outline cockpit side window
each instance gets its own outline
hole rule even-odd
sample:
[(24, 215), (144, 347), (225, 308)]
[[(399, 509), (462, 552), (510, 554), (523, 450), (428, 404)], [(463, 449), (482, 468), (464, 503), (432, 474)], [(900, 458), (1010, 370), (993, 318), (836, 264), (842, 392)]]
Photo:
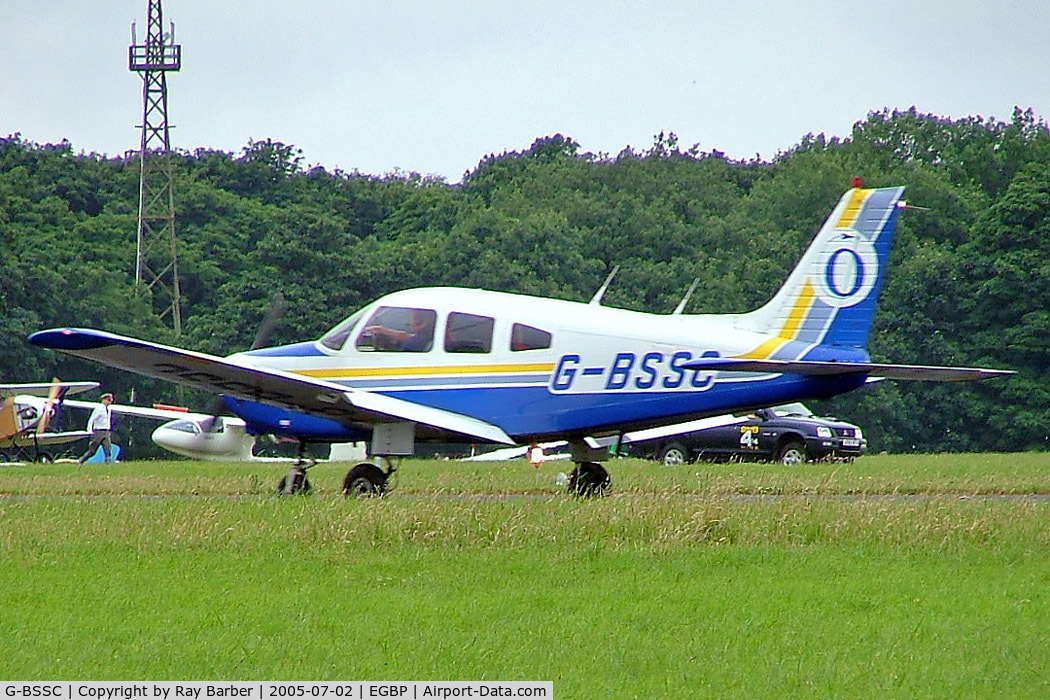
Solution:
[(363, 310), (359, 310), (324, 334), (319, 340), (322, 345), (331, 350), (337, 351), (341, 350), (352, 333), (355, 327), (363, 315)]
[(456, 353), (486, 353), (491, 352), (494, 318), (459, 312), (451, 312), (447, 320), (444, 343), (445, 352)]
[(543, 349), (551, 348), (552, 337), (551, 333), (525, 324), (516, 323), (512, 325), (511, 344), (510, 350), (515, 351), (521, 351)]
[(366, 351), (425, 352), (432, 348), (437, 313), (431, 309), (383, 306), (378, 308), (366, 323), (356, 342), (356, 349)]

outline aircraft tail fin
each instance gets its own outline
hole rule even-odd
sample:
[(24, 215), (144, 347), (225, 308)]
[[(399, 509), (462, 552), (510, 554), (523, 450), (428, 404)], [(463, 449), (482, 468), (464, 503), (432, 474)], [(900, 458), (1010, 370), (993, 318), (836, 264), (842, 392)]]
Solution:
[(14, 397), (7, 397), (0, 408), (0, 439), (4, 440), (9, 439), (18, 433), (18, 423), (15, 416), (15, 401)]
[(785, 283), (768, 303), (755, 311), (740, 315), (738, 327), (771, 336), (768, 340), (740, 357), (757, 360), (777, 359), (790, 360), (811, 359), (809, 353), (815, 346), (833, 346), (839, 349), (864, 351), (882, 284), (903, 192), (903, 187), (868, 189), (856, 187), (845, 193)]

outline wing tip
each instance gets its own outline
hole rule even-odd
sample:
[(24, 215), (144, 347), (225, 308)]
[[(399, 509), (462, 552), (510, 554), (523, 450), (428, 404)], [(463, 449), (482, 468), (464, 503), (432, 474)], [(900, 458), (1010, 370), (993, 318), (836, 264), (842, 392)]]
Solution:
[(35, 346), (58, 350), (88, 350), (106, 346), (111, 344), (111, 340), (103, 334), (97, 331), (86, 331), (82, 329), (61, 328), (39, 331), (29, 336), (27, 342)]

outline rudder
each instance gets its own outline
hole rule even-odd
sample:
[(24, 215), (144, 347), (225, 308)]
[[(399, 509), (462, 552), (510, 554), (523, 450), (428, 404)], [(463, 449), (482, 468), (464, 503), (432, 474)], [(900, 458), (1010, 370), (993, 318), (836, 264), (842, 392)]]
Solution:
[(845, 193), (785, 283), (769, 302), (758, 310), (741, 315), (738, 326), (772, 336), (769, 340), (742, 356), (751, 359), (806, 359), (814, 346), (825, 345), (863, 350), (866, 346), (886, 268), (904, 187), (871, 189), (854, 188)]

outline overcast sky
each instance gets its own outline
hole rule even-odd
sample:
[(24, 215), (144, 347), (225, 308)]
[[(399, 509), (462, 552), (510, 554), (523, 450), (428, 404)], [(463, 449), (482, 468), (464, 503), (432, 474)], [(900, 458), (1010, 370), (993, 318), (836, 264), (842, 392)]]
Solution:
[[(721, 150), (733, 158), (773, 157), (811, 132), (843, 137), (872, 110), (909, 107), (952, 118), (976, 115), (1009, 120), (1015, 104), (1050, 116), (1050, 3), (1045, 0), (881, 0), (877, 2), (707, 0), (638, 2), (610, 0), (286, 0), (280, 3), (239, 0), (163, 0), (165, 24), (173, 20), (182, 55), (182, 71), (168, 74), (172, 147), (187, 150), (203, 147), (239, 153), (249, 140), (273, 139), (301, 148), (307, 164), (380, 175), (397, 170), (439, 175), (456, 183), (487, 154), (526, 149), (537, 138), (556, 133), (574, 138), (586, 152), (616, 154), (625, 147), (648, 148), (657, 132), (677, 132), (681, 145)], [(69, 139), (75, 150), (116, 155), (139, 147), (143, 81), (126, 66), (132, 20), (144, 40), (148, 0), (0, 0), (0, 137), (15, 133), (40, 144)]]

